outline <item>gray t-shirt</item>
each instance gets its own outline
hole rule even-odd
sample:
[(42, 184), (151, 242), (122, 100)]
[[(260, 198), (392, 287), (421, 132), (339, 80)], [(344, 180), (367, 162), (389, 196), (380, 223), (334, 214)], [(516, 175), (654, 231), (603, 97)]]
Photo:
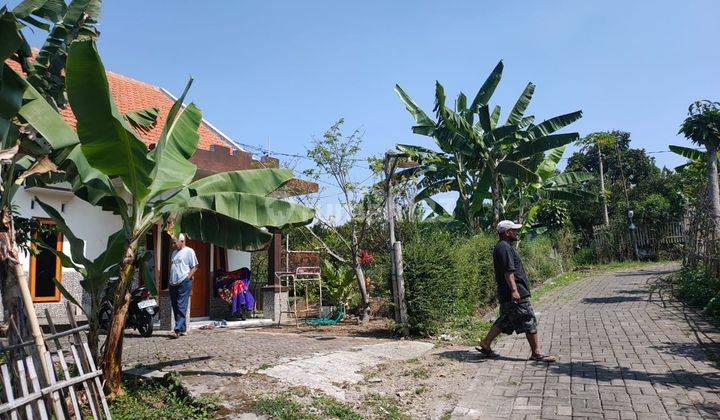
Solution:
[(174, 250), (171, 255), (171, 266), (169, 283), (172, 285), (176, 285), (187, 279), (188, 274), (192, 268), (198, 265), (198, 261), (195, 253), (192, 248), (186, 246), (179, 250)]

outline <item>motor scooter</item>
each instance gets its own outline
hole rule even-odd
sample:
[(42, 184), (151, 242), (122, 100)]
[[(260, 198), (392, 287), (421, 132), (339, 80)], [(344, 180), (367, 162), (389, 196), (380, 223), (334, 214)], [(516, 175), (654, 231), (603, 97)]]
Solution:
[[(136, 329), (141, 336), (148, 337), (152, 335), (153, 329), (153, 318), (157, 311), (158, 305), (157, 300), (152, 297), (146, 286), (139, 286), (131, 292), (131, 296), (126, 321), (126, 327), (130, 327)], [(108, 331), (113, 317), (113, 304), (112, 299), (115, 295), (107, 293), (101, 302), (99, 316), (100, 326), (103, 330)]]

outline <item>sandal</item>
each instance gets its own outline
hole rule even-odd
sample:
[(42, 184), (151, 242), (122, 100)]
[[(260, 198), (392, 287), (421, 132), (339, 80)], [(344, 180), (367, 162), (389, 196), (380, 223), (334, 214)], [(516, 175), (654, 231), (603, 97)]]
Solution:
[(534, 361), (551, 363), (556, 361), (557, 357), (552, 355), (546, 354), (532, 354), (529, 360)]
[(177, 332), (173, 331), (168, 334), (168, 336), (169, 338), (174, 339), (178, 338), (179, 336)]
[(479, 352), (486, 358), (498, 358), (500, 355), (496, 352), (490, 348), (486, 349), (480, 346), (476, 346), (475, 349)]

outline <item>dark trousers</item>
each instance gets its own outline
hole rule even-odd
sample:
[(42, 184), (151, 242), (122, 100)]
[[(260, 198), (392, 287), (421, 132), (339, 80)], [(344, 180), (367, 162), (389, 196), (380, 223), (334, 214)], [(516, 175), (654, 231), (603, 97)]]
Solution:
[(169, 289), (171, 301), (175, 322), (174, 331), (179, 333), (187, 331), (186, 314), (193, 280), (187, 279), (176, 285), (170, 285)]

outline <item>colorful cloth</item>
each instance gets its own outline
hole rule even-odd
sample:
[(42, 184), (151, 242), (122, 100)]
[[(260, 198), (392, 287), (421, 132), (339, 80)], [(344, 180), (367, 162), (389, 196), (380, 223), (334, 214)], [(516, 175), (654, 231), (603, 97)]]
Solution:
[(216, 278), (214, 287), (217, 295), (231, 305), (231, 312), (233, 315), (240, 310), (254, 310), (255, 299), (249, 289), (250, 284), (251, 272), (246, 266), (238, 270), (219, 274)]

